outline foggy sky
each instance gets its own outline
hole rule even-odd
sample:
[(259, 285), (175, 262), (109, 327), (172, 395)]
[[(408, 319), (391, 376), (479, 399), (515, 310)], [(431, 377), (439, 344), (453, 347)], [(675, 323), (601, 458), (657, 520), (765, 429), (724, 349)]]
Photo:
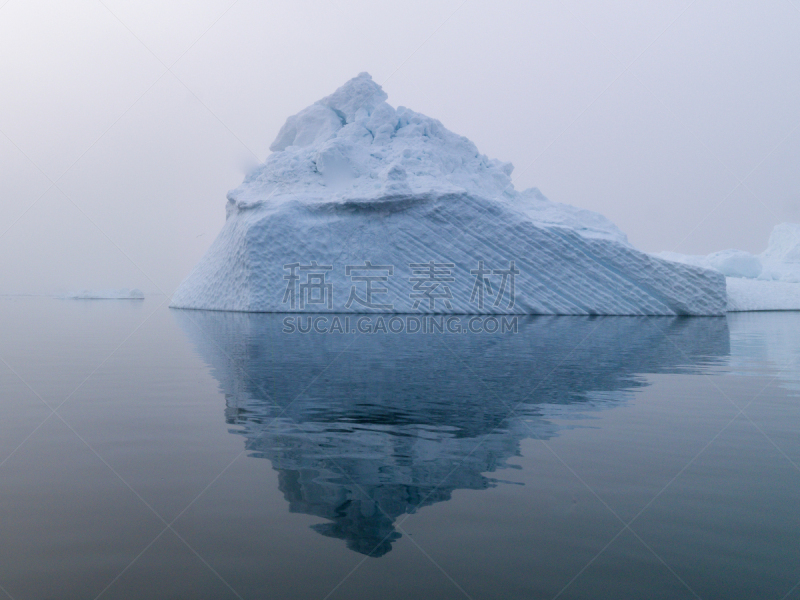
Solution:
[(133, 287), (171, 294), (214, 239), (224, 223), (225, 195), (261, 160), (285, 119), (365, 70), (385, 89), (393, 106), (403, 105), (440, 120), (446, 127), (473, 140), (482, 153), (515, 164), (515, 188), (539, 187), (548, 198), (601, 212), (615, 222), (639, 249), (703, 253), (734, 247), (760, 253), (774, 224), (800, 219), (800, 0), (724, 1), (552, 0), (508, 2), (479, 0), (330, 2), (233, 0), (124, 1), (118, 0), (0, 1), (0, 293), (47, 293), (85, 288)]

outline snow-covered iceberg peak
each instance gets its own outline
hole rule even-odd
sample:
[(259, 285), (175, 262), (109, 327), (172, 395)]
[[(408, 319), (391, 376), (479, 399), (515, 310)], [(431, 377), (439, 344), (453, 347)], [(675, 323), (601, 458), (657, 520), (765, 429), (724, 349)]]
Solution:
[(281, 151), (290, 146), (302, 147), (312, 145), (318, 141), (323, 142), (331, 138), (339, 129), (357, 120), (363, 124), (368, 121), (377, 106), (383, 104), (388, 97), (379, 85), (372, 81), (369, 73), (361, 73), (332, 94), (311, 105), (296, 115), (289, 117), (270, 147), (270, 151)]
[[(201, 261), (173, 296), (173, 307), (274, 312), (313, 310), (368, 312), (601, 314), (721, 314), (725, 305), (724, 277), (714, 272), (653, 258), (630, 247), (624, 234), (603, 215), (550, 201), (534, 188), (520, 192), (511, 184), (512, 164), (483, 156), (469, 139), (449, 131), (438, 120), (386, 102), (387, 94), (364, 72), (329, 95), (287, 119), (271, 146), (272, 154), (228, 195), (226, 226)], [(368, 300), (374, 292), (380, 299)]]
[(361, 73), (331, 94), (287, 119), (270, 148), (273, 152), (262, 166), (249, 175), (240, 187), (228, 194), (230, 210), (249, 209), (257, 203), (277, 204), (288, 199), (301, 197), (305, 201), (365, 201), (417, 193), (476, 193), (492, 197), (513, 193), (510, 178), (513, 165), (484, 157), (469, 139), (450, 132), (437, 120), (402, 107), (396, 109), (386, 103), (387, 95), (366, 73)]
[(549, 201), (535, 188), (517, 192), (510, 177), (514, 167), (511, 163), (491, 159), (480, 153), (473, 142), (446, 129), (441, 122), (403, 107), (394, 108), (386, 102), (387, 95), (368, 73), (361, 73), (333, 93), (287, 119), (270, 148), (273, 152), (262, 165), (247, 176), (241, 186), (228, 194), (228, 215), (262, 206), (277, 206), (286, 201), (299, 201), (307, 203), (381, 202), (401, 201), (415, 195), (468, 194), (501, 200), (512, 201), (532, 219), (538, 222), (582, 230), (586, 234), (627, 243), (626, 235), (602, 215)]

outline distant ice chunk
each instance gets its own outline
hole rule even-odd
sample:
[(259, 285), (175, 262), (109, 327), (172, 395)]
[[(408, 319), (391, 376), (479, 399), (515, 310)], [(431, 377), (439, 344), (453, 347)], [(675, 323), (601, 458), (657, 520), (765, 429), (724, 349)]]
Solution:
[(64, 294), (56, 297), (64, 299), (98, 299), (121, 300), (137, 300), (144, 299), (144, 293), (140, 290), (135, 288), (133, 289), (116, 289), (94, 290), (81, 290)]
[(800, 283), (741, 278), (727, 278), (728, 312), (759, 311), (800, 310)]
[(738, 277), (755, 278), (759, 276), (762, 271), (762, 266), (760, 258), (745, 251), (731, 249), (714, 253), (706, 256), (698, 255), (684, 255), (673, 252), (662, 252), (655, 255), (661, 258), (708, 269), (713, 269), (729, 277)]
[[(473, 142), (446, 129), (439, 121), (403, 107), (394, 108), (386, 102), (386, 93), (364, 72), (328, 96), (286, 120), (271, 147), (272, 154), (227, 196), (227, 221), (214, 243), (172, 297), (172, 307), (261, 312), (410, 312), (480, 314), (720, 315), (726, 310), (725, 279), (719, 272), (660, 259), (634, 249), (616, 226), (600, 214), (550, 201), (536, 188), (517, 192), (511, 182), (512, 165), (481, 154)], [(382, 290), (374, 302), (353, 302), (353, 288), (363, 300), (367, 278), (386, 275), (373, 283)], [(392, 267), (383, 271), (357, 272), (352, 267), (369, 265)], [(421, 265), (432, 264), (430, 282), (419, 281)], [(311, 293), (315, 299), (303, 306), (297, 301)]]
[(685, 255), (672, 252), (663, 252), (656, 255), (660, 258), (694, 266), (715, 270), (725, 275), (728, 300), (728, 311), (800, 310), (800, 224), (784, 223), (774, 228), (765, 251), (758, 255), (739, 250), (726, 250), (705, 256)]
[(728, 277), (732, 277), (755, 278), (759, 276), (762, 270), (761, 262), (758, 257), (744, 251), (731, 249), (711, 254), (707, 258), (709, 265), (713, 268), (719, 271)]
[(800, 283), (800, 224), (784, 223), (775, 227), (770, 235), (768, 248), (760, 256), (763, 268), (759, 278), (765, 280)]

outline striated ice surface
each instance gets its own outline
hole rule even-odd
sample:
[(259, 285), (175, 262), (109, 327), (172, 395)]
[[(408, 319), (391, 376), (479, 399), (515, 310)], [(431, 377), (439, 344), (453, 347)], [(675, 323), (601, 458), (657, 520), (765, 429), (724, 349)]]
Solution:
[(226, 224), (211, 247), (173, 296), (172, 307), (263, 312), (319, 311), (374, 312), (684, 315), (716, 315), (726, 311), (725, 277), (715, 271), (665, 260), (635, 250), (617, 227), (602, 215), (547, 200), (536, 188), (516, 192), (511, 182), (512, 164), (484, 157), (470, 140), (447, 130), (439, 121), (402, 107), (391, 107), (383, 90), (364, 72), (328, 96), (288, 119), (270, 148), (274, 152), (228, 196)]
[(730, 249), (705, 256), (697, 255), (684, 255), (672, 252), (663, 252), (656, 255), (660, 258), (694, 266), (715, 270), (725, 275), (727, 284), (728, 311), (800, 310), (800, 224), (784, 223), (776, 226), (770, 236), (767, 249), (757, 256), (744, 251)]

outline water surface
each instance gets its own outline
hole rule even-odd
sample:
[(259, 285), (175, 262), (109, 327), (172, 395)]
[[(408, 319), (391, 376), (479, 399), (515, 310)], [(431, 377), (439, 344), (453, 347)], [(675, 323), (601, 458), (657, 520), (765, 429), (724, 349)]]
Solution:
[(0, 298), (0, 462), (0, 586), (13, 598), (616, 598), (800, 598), (800, 461), (800, 313), (737, 314), (722, 318), (621, 318), (538, 317), (521, 320), (516, 334), (285, 334), (281, 316), (170, 310), (156, 296), (141, 302)]

